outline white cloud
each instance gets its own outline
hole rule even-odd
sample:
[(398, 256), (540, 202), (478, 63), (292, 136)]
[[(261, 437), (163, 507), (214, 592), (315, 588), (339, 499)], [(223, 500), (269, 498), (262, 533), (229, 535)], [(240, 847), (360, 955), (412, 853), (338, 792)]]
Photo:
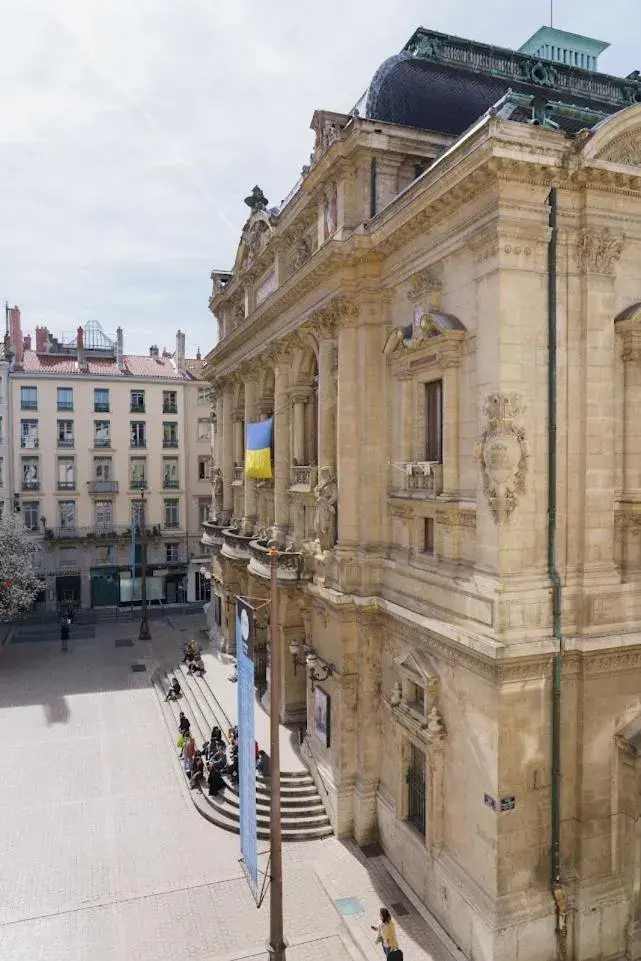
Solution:
[[(71, 329), (87, 318), (99, 319), (109, 332), (122, 323), (129, 349), (145, 350), (150, 338), (172, 344), (177, 326), (187, 330), (191, 347), (210, 348), (215, 328), (207, 309), (210, 268), (231, 265), (246, 212), (242, 200), (257, 182), (274, 204), (288, 193), (311, 149), (310, 119), (315, 107), (348, 110), (363, 92), (379, 62), (399, 50), (418, 24), (506, 46), (517, 46), (539, 25), (544, 9), (539, 0), (514, 3), (490, 0), (481, 8), (459, 0), (437, 9), (416, 1), (328, 0), (324, 3), (199, 0), (109, 0), (23, 0), (0, 7), (0, 212), (0, 296), (21, 304), (26, 327), (46, 321), (53, 329)], [(570, 0), (557, 0), (557, 25), (612, 41), (613, 48), (602, 59), (603, 68), (622, 75), (637, 66), (629, 24), (635, 20), (632, 0), (620, 0), (572, 14)]]

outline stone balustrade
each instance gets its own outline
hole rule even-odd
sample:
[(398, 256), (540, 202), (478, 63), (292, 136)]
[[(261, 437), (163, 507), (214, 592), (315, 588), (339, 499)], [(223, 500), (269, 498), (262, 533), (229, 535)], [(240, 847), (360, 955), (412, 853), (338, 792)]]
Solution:
[(223, 539), (222, 534), (224, 529), (224, 525), (215, 523), (211, 521), (202, 522), (202, 533), (200, 542), (203, 546), (217, 551), (221, 549), (223, 545)]
[(239, 531), (232, 528), (227, 528), (222, 531), (222, 546), (221, 555), (230, 560), (240, 562), (245, 564), (249, 561), (250, 555), (249, 547), (252, 540), (252, 535), (248, 536), (244, 535)]
[[(277, 552), (277, 579), (279, 584), (296, 586), (303, 580), (310, 580), (311, 574), (306, 555), (299, 551), (288, 550)], [(248, 568), (249, 573), (266, 580), (271, 579), (271, 564), (269, 554), (269, 548), (266, 542), (254, 540), (249, 545), (250, 558)]]
[(291, 489), (297, 491), (302, 491), (307, 492), (313, 490), (317, 482), (318, 468), (314, 465), (293, 465), (291, 469)]
[(395, 490), (399, 490), (407, 496), (424, 497), (435, 497), (441, 494), (443, 489), (443, 463), (424, 461), (414, 461), (401, 464), (396, 469), (392, 485)]

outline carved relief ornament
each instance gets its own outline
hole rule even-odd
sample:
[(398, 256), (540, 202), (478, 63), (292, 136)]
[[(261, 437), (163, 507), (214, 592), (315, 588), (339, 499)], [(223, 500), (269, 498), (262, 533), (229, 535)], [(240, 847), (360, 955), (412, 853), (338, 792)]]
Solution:
[(495, 522), (499, 524), (508, 520), (517, 505), (519, 496), (525, 492), (528, 457), (528, 452), (524, 428), (518, 423), (525, 406), (517, 393), (493, 393), (488, 396), (484, 406), (486, 425), (475, 452), (481, 466), (484, 491)]
[(637, 167), (641, 168), (641, 135), (637, 132), (627, 134), (618, 138), (603, 151), (598, 157), (598, 159), (625, 166)]
[(623, 249), (623, 235), (613, 235), (609, 228), (585, 228), (579, 233), (574, 252), (575, 262), (581, 271), (603, 274), (612, 274)]

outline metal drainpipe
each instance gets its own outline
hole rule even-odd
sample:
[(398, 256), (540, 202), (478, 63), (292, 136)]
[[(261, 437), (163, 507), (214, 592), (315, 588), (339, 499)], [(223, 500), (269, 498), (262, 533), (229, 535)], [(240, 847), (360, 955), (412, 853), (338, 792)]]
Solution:
[(552, 586), (553, 637), (558, 641), (558, 647), (553, 659), (552, 678), (552, 706), (551, 785), (551, 832), (550, 887), (555, 903), (558, 958), (562, 961), (566, 958), (567, 918), (567, 900), (561, 881), (560, 838), (561, 739), (561, 678), (564, 646), (561, 621), (562, 603), (562, 586), (556, 563), (557, 461), (557, 299), (556, 295), (557, 277), (557, 188), (551, 188), (549, 196), (549, 219), (550, 235), (548, 249), (548, 571)]

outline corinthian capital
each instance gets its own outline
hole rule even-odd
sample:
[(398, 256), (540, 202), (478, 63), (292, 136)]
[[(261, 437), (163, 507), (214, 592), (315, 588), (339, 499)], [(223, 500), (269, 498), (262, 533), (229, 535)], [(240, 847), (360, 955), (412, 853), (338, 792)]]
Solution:
[(335, 338), (340, 327), (354, 321), (358, 314), (358, 309), (352, 302), (343, 297), (339, 296), (331, 300), (329, 304), (314, 313), (309, 327), (318, 339)]
[(575, 262), (581, 271), (606, 275), (612, 274), (623, 250), (624, 238), (622, 234), (616, 235), (611, 232), (609, 228), (584, 228), (579, 233), (574, 252)]

